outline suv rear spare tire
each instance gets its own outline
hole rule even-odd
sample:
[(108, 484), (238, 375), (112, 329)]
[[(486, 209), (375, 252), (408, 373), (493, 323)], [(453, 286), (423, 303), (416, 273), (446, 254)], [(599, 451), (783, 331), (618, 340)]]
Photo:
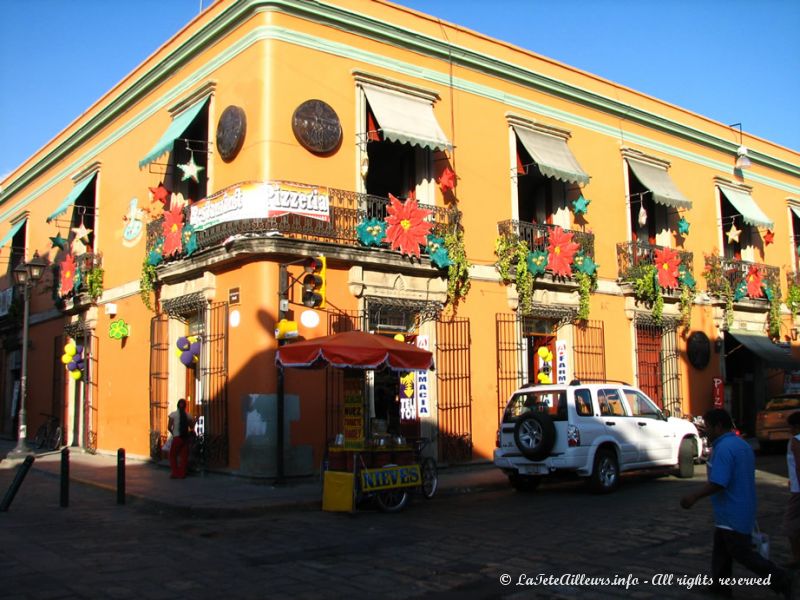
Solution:
[(531, 460), (540, 460), (547, 457), (555, 442), (556, 431), (552, 420), (548, 415), (537, 412), (528, 412), (519, 416), (514, 428), (514, 441), (523, 456)]

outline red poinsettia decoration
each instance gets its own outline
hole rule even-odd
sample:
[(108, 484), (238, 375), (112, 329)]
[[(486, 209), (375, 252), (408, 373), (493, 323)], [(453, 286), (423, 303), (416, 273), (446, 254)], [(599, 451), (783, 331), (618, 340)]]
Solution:
[(404, 254), (420, 257), (420, 246), (426, 244), (426, 237), (432, 228), (432, 223), (425, 220), (433, 211), (419, 208), (415, 199), (409, 199), (404, 203), (389, 193), (390, 204), (387, 208), (389, 215), (385, 220), (387, 224), (386, 237), (392, 249), (398, 249)]
[(680, 263), (680, 257), (678, 253), (670, 248), (664, 248), (655, 250), (655, 265), (657, 269), (659, 285), (664, 288), (675, 288), (678, 284), (678, 270)]
[(453, 190), (455, 186), (456, 176), (455, 172), (448, 166), (446, 166), (440, 177), (438, 182), (441, 190), (443, 194), (448, 191)]
[(551, 270), (554, 275), (569, 277), (571, 274), (571, 265), (574, 256), (581, 246), (572, 241), (574, 234), (565, 232), (557, 225), (550, 233), (549, 239), (547, 268)]
[(72, 253), (68, 253), (62, 261), (60, 271), (60, 292), (62, 296), (68, 294), (73, 290), (76, 272), (76, 261), (75, 257)]
[(170, 256), (182, 250), (182, 230), (184, 221), (183, 214), (183, 208), (177, 204), (164, 213), (164, 220), (162, 225), (164, 238), (163, 256)]
[(746, 277), (747, 287), (747, 293), (750, 298), (758, 298), (763, 297), (761, 272), (757, 266), (751, 265)]

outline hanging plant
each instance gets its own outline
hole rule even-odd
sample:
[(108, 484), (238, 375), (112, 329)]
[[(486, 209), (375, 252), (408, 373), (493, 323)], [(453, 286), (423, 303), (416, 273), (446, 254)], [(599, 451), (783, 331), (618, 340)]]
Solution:
[(722, 265), (720, 257), (715, 255), (705, 255), (705, 262), (706, 264), (704, 274), (706, 281), (708, 291), (724, 300), (725, 304), (724, 315), (725, 325), (724, 329), (729, 329), (733, 324), (733, 320), (734, 290), (729, 280), (724, 274), (722, 270)]
[(793, 322), (797, 315), (800, 311), (800, 285), (793, 283), (788, 285), (786, 303), (791, 313)]
[(768, 324), (768, 333), (771, 338), (776, 339), (780, 337), (781, 315), (781, 300), (779, 294), (774, 292), (770, 286), (765, 286), (764, 288), (765, 294), (769, 301)]
[(140, 279), (140, 297), (143, 303), (150, 311), (155, 312), (152, 303), (152, 295), (155, 289), (155, 283), (157, 280), (157, 274), (155, 265), (150, 264), (149, 260), (146, 257), (142, 265), (142, 269)]
[(103, 287), (104, 271), (100, 266), (96, 266), (91, 268), (86, 275), (86, 282), (88, 294), (92, 302), (96, 302), (102, 295), (104, 290)]
[(496, 266), (503, 282), (507, 284), (515, 281), (518, 296), (519, 310), (521, 314), (528, 314), (532, 311), (533, 295), (533, 286), (534, 276), (528, 268), (527, 262), (529, 251), (527, 243), (516, 235), (499, 236), (496, 241), (495, 248), (495, 254), (499, 257)]
[(452, 232), (445, 235), (444, 242), (450, 261), (448, 268), (448, 302), (455, 305), (461, 300), (466, 298), (471, 286), (469, 275), (470, 264), (467, 258), (463, 237), (463, 230), (457, 226)]
[(632, 269), (627, 279), (632, 283), (635, 297), (638, 301), (642, 302), (651, 307), (652, 315), (653, 319), (656, 324), (661, 325), (663, 314), (664, 301), (658, 277), (658, 270), (655, 265), (642, 265)]
[(681, 325), (688, 330), (691, 326), (691, 310), (695, 297), (695, 293), (693, 288), (686, 284), (681, 284), (681, 291), (679, 303), (681, 318)]
[(596, 288), (597, 283), (596, 279), (596, 275), (590, 275), (584, 272), (578, 271), (573, 275), (578, 284), (579, 302), (577, 315), (577, 319), (582, 320), (588, 320), (590, 312), (590, 295)]

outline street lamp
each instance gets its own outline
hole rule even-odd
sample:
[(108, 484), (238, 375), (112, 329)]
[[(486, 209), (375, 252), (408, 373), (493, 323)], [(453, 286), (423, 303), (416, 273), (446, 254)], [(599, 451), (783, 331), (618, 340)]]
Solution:
[(20, 262), (13, 272), (15, 282), (22, 290), (24, 301), (22, 353), (21, 366), (18, 429), (18, 435), (17, 446), (9, 453), (8, 458), (23, 457), (32, 453), (26, 442), (27, 432), (26, 420), (27, 378), (27, 361), (30, 301), (30, 291), (42, 277), (46, 263), (35, 251), (33, 258), (27, 263)]

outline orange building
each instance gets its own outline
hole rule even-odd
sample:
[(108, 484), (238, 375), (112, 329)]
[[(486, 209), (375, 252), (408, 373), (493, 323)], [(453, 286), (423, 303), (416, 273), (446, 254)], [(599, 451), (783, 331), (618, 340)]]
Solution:
[[(49, 413), (60, 416), (73, 447), (157, 457), (166, 435), (166, 415), (183, 396), (199, 419), (206, 465), (253, 476), (302, 475), (318, 472), (326, 447), (344, 428), (345, 397), (355, 389), (364, 394), (363, 427), (435, 438), (438, 459), (445, 464), (490, 458), (500, 411), (510, 391), (525, 381), (620, 379), (635, 383), (672, 414), (700, 414), (714, 402), (714, 381), (741, 427), (752, 431), (755, 411), (795, 365), (790, 346), (797, 338), (797, 241), (800, 234), (800, 156), (797, 152), (524, 50), (384, 1), (220, 0), (206, 10), (0, 184), (0, 234), (9, 265), (2, 291), (2, 434), (16, 438), (20, 403), (22, 295), (12, 289), (12, 270), (38, 253), (49, 267), (31, 291), (26, 406), (29, 438)], [(352, 329), (399, 335), (434, 352), (435, 370), (413, 375), (383, 371), (285, 369), (280, 395), (276, 331), (294, 333), (280, 317), (296, 323), (298, 337), (311, 338)], [(304, 286), (306, 259), (324, 256), (324, 293)]]

